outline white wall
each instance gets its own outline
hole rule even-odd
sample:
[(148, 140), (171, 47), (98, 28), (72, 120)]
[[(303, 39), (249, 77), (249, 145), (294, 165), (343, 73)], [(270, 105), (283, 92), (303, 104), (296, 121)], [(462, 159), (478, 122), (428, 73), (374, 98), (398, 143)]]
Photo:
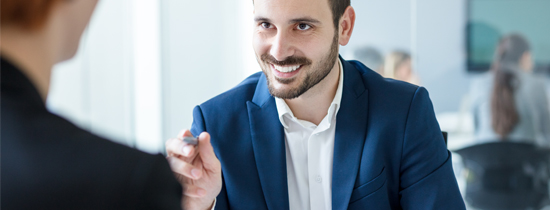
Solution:
[(131, 0), (119, 0), (117, 1), (100, 1), (91, 21), (88, 29), (85, 33), (78, 52), (74, 59), (56, 66), (53, 72), (52, 85), (47, 104), (50, 110), (68, 118), (83, 128), (125, 144), (134, 145), (133, 122), (131, 77), (132, 73), (131, 58), (131, 44), (130, 13), (128, 6)]
[(253, 72), (259, 71), (252, 49), (252, 3), (248, 1), (239, 2), (216, 0), (191, 1), (171, 0), (118, 0), (116, 1), (100, 1), (93, 16), (90, 24), (82, 39), (80, 49), (73, 60), (57, 65), (54, 69), (51, 91), (47, 104), (51, 111), (67, 118), (83, 128), (97, 134), (151, 153), (162, 152), (165, 140), (176, 135), (180, 130), (191, 127), (193, 107), (231, 88)]
[(165, 121), (164, 134), (165, 138), (174, 136), (182, 129), (190, 128), (192, 121), (192, 111), (195, 106), (235, 86), (252, 72), (259, 71), (252, 49), (252, 4), (249, 0), (236, 3), (234, 1), (218, 0), (186, 1), (176, 0), (165, 0), (162, 5), (163, 9), (163, 49), (164, 91), (164, 117)]
[(100, 1), (92, 18), (89, 27), (83, 36), (78, 53), (72, 60), (58, 65), (54, 68), (51, 91), (47, 103), (50, 110), (71, 120), (81, 127), (99, 135), (121, 143), (136, 147), (141, 150), (153, 153), (163, 151), (164, 139), (162, 135), (162, 129), (160, 49), (160, 4), (158, 0), (119, 0), (115, 1)]

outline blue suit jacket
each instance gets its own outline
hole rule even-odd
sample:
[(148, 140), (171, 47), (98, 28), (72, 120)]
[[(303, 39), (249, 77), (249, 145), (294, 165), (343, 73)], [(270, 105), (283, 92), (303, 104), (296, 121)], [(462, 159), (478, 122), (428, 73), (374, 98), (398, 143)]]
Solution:
[[(427, 92), (424, 88), (398, 81), (383, 78), (357, 61), (347, 62), (341, 58), (344, 70), (344, 84), (341, 105), (337, 117), (334, 152), (332, 186), (332, 206), (334, 210), (356, 209), (465, 209), (454, 175), (451, 162), (451, 156), (446, 147)], [(265, 74), (259, 72), (246, 79), (236, 87), (196, 107), (193, 112), (194, 120), (191, 131), (195, 136), (204, 131), (210, 132), (212, 144), (222, 166), (223, 187), (217, 199), (216, 209), (289, 209), (285, 148), (284, 131), (279, 119), (274, 98), (268, 91)]]

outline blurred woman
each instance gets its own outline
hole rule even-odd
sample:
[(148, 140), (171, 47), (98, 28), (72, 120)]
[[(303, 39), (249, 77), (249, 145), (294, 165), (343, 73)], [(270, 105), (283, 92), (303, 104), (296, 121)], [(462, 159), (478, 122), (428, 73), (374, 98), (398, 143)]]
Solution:
[(535, 143), (540, 146), (550, 147), (550, 117), (547, 96), (545, 89), (544, 81), (532, 74), (533, 63), (528, 42), (520, 35), (512, 34), (501, 38), (496, 51), (491, 71), (484, 75), (472, 85), (471, 93), (473, 100), (473, 110), (475, 122), (475, 135), (478, 142), (501, 140)]
[(385, 59), (383, 69), (384, 69), (383, 74), (384, 77), (391, 78), (411, 83), (419, 86), (420, 82), (417, 76), (413, 70), (412, 67), (411, 57), (410, 54), (402, 51), (395, 51), (388, 55)]
[(1, 153), (1, 209), (181, 209), (181, 187), (174, 177), (163, 155), (151, 155), (120, 145), (99, 137), (79, 128), (70, 122), (49, 112), (45, 105), (49, 90), (52, 66), (74, 56), (78, 48), (81, 36), (88, 23), (98, 0), (1, 0), (0, 50), (1, 68), (1, 121), (0, 125)]

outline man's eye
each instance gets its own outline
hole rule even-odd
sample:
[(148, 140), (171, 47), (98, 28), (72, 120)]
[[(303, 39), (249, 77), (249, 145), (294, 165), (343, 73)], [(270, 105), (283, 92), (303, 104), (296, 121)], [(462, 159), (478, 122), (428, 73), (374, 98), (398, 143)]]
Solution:
[(307, 30), (311, 28), (311, 26), (307, 24), (301, 23), (303, 24), (299, 24), (298, 27), (299, 30)]
[(261, 26), (264, 28), (266, 28), (266, 29), (271, 27), (271, 24), (269, 23), (264, 22), (260, 24), (262, 25)]

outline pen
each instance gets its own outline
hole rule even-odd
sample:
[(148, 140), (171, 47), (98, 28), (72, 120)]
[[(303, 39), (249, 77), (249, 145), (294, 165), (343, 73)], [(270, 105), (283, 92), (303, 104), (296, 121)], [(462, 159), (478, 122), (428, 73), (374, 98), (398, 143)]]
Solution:
[(194, 137), (183, 137), (183, 141), (188, 144), (194, 145), (198, 145), (198, 139)]

